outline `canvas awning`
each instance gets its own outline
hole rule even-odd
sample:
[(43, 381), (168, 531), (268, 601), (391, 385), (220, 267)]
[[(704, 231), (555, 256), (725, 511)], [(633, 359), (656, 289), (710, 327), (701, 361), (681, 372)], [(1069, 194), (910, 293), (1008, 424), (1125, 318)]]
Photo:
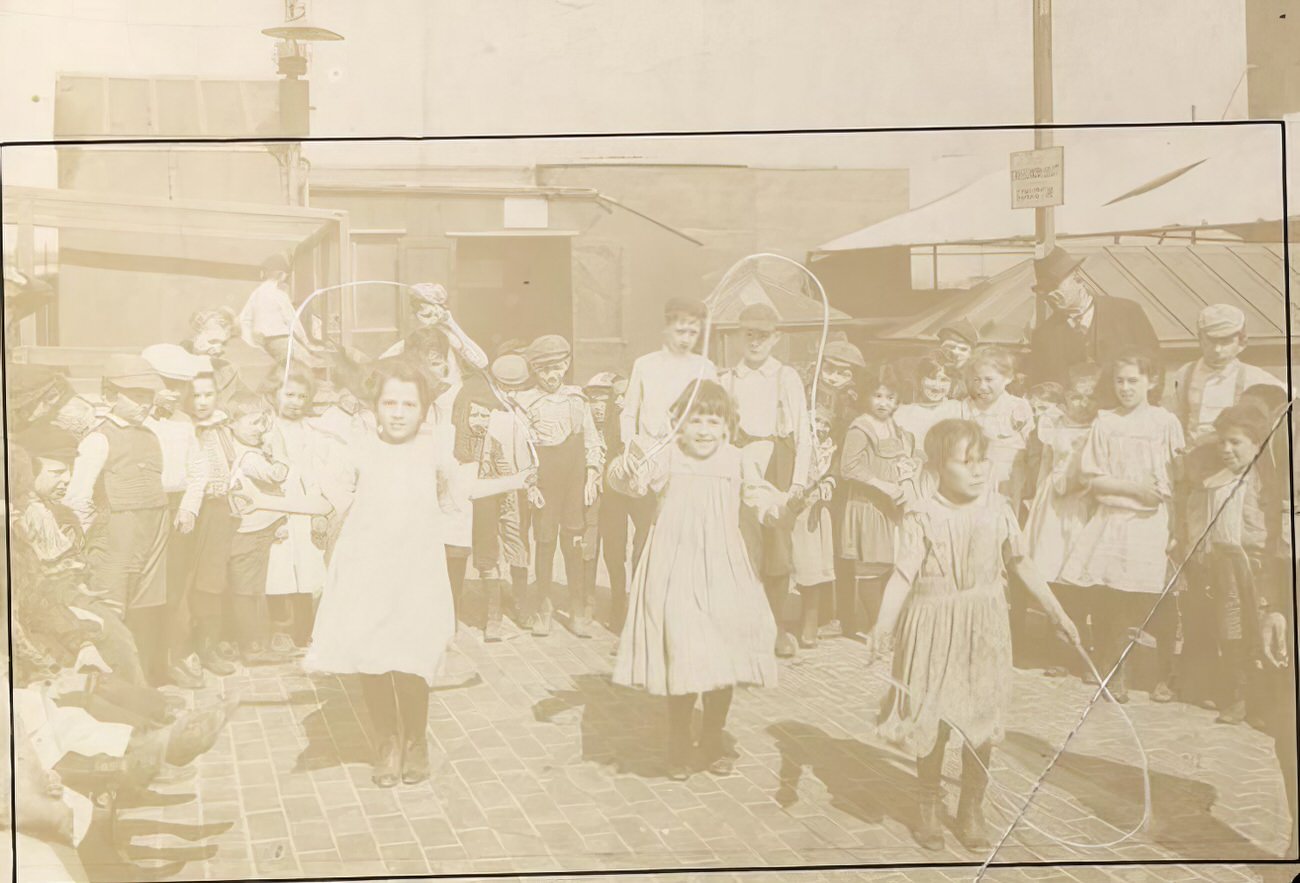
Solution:
[(8, 186), (3, 189), (4, 223), (48, 227), (76, 233), (75, 245), (60, 241), (60, 264), (100, 266), (105, 262), (158, 264), (163, 271), (212, 276), (256, 279), (259, 264), (272, 254), (292, 248), (308, 248), (328, 237), (337, 237), (348, 216), (342, 211), (256, 204), (174, 201), (63, 190)]
[[(710, 306), (713, 327), (719, 329), (735, 327), (739, 321), (740, 313), (748, 306), (761, 303), (771, 306), (777, 313), (781, 327), (821, 326), (825, 317), (825, 308), (818, 294), (806, 292), (798, 283), (783, 280), (774, 275), (761, 272), (751, 266), (737, 276)], [(830, 307), (830, 321), (833, 325), (853, 322), (852, 317), (840, 310)]]
[[(1056, 235), (1062, 238), (1184, 229), (1220, 228), (1281, 219), (1282, 155), (1278, 126), (1261, 124), (1230, 127), (1138, 130), (1100, 134), (1092, 129), (1056, 132), (1056, 142), (1064, 147), (1064, 205), (1055, 208)], [(1033, 241), (1034, 211), (1011, 208), (1010, 160), (1003, 167), (927, 204), (822, 244), (813, 254), (875, 248)], [(1300, 180), (1300, 160), (1290, 159), (1292, 180)]]
[[(1103, 293), (1132, 300), (1142, 305), (1162, 345), (1181, 345), (1196, 341), (1196, 317), (1207, 304), (1226, 303), (1240, 308), (1246, 316), (1246, 330), (1253, 343), (1284, 344), (1286, 340), (1286, 311), (1283, 274), (1283, 250), (1280, 244), (1111, 246), (1078, 247), (1072, 250), (1084, 259), (1083, 272)], [(1026, 260), (968, 291), (905, 321), (884, 336), (895, 342), (934, 342), (940, 327), (957, 318), (967, 318), (978, 328), (982, 341), (1016, 346), (1027, 344), (1035, 307), (1032, 260)], [(1300, 270), (1292, 266), (1292, 290), (1300, 290)]]

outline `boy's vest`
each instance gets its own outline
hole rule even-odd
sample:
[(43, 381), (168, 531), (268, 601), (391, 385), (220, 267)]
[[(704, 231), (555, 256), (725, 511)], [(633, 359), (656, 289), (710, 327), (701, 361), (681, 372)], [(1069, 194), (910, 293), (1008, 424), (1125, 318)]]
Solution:
[(97, 429), (108, 441), (109, 452), (99, 479), (99, 487), (109, 511), (127, 511), (166, 507), (169, 502), (162, 483), (163, 454), (160, 442), (152, 431), (144, 427), (123, 427), (110, 420), (105, 420)]
[[(1196, 429), (1194, 421), (1198, 423), (1202, 404), (1203, 385), (1198, 385), (1193, 389), (1192, 378), (1196, 366), (1201, 363), (1197, 360), (1186, 364), (1177, 371), (1174, 377), (1174, 412), (1182, 424), (1189, 438)], [(1247, 371), (1238, 365), (1234, 385), (1234, 402), (1239, 401), (1246, 385)]]

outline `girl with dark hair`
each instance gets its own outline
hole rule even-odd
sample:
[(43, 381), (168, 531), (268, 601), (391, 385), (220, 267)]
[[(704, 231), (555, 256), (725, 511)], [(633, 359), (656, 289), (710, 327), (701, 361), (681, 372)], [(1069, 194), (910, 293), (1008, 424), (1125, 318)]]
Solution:
[[(855, 564), (855, 579), (837, 605), (844, 636), (866, 633), (874, 624), (885, 582), (893, 566), (895, 538), (905, 503), (919, 496), (919, 457), (914, 437), (893, 419), (904, 394), (904, 383), (892, 365), (878, 365), (865, 374), (861, 386), (863, 411), (851, 424), (845, 436), (840, 462), (840, 476), (845, 482), (847, 494), (841, 523), (839, 555)], [(859, 598), (866, 609), (867, 621), (860, 624), (856, 616)]]
[(892, 647), (892, 686), (880, 708), (880, 734), (907, 747), (917, 756), (917, 775), (921, 788), (919, 822), (914, 832), (919, 845), (934, 850), (943, 848), (942, 773), (946, 742), (955, 728), (963, 740), (960, 796), (954, 830), (961, 844), (974, 851), (990, 846), (982, 810), (993, 746), (1003, 738), (1011, 700), (1012, 670), (1007, 591), (1009, 574), (1024, 584), (1069, 644), (1079, 644), (1075, 628), (1034, 566), (1016, 519), (1005, 498), (985, 492), (991, 473), (988, 437), (974, 421), (946, 420), (934, 425), (926, 440), (927, 470), (933, 473), (937, 489), (915, 505), (903, 519), (893, 573), (888, 582), (878, 620), (868, 642), (871, 656)]
[[(442, 508), (463, 490), (454, 486), (464, 480), (448, 448), (441, 447), (437, 437), (419, 432), (429, 408), (429, 392), (423, 373), (403, 359), (379, 362), (373, 381), (377, 433), (355, 438), (347, 448), (349, 488), (347, 508), (334, 514), (344, 522), (328, 568), (325, 588), (304, 666), (307, 671), (362, 675), (364, 695), (378, 741), (373, 780), (381, 787), (424, 781), (430, 773), (427, 728), (428, 695), (455, 632), (454, 609), (443, 538), (447, 522)], [(522, 473), (502, 479), (475, 481), (465, 494), (470, 499), (519, 489), (526, 476)]]
[(730, 775), (735, 755), (724, 743), (724, 730), (735, 684), (774, 685), (776, 680), (775, 654), (776, 623), (741, 534), (740, 519), (742, 504), (770, 513), (782, 497), (761, 479), (757, 462), (746, 460), (734, 445), (735, 413), (730, 395), (714, 380), (689, 384), (673, 407), (672, 424), (678, 427), (675, 442), (657, 450), (643, 438), (611, 464), (608, 475), (611, 488), (635, 497), (658, 496), (658, 511), (629, 589), (629, 612), (620, 639), (613, 682), (667, 697), (670, 729), (668, 755), (670, 778), (685, 779), (696, 767), (691, 758), (693, 712), (698, 699), (703, 696), (702, 764), (715, 775)]

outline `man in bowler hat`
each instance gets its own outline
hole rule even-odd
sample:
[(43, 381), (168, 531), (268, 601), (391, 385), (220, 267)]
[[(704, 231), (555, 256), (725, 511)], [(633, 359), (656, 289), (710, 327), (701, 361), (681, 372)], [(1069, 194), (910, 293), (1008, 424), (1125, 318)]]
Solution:
[(1028, 365), (1031, 383), (1054, 382), (1067, 385), (1070, 366), (1088, 361), (1104, 365), (1122, 351), (1135, 348), (1158, 359), (1159, 345), (1154, 330), (1142, 307), (1133, 301), (1099, 293), (1081, 270), (1082, 260), (1055, 246), (1045, 258), (1034, 261), (1034, 291), (1045, 298), (1052, 308), (1052, 314), (1033, 330)]

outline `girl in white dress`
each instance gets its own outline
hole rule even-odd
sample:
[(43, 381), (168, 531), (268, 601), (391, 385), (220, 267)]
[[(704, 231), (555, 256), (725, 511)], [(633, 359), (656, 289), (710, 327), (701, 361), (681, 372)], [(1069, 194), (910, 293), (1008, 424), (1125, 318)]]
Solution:
[[(306, 671), (362, 675), (364, 695), (379, 743), (373, 779), (381, 788), (424, 781), (430, 772), (426, 728), (429, 691), (455, 632), (453, 604), (444, 548), (446, 521), (442, 506), (460, 477), (449, 448), (440, 445), (436, 436), (419, 432), (429, 408), (428, 388), (420, 371), (402, 359), (381, 364), (376, 373), (374, 408), (379, 427), (377, 435), (360, 437), (347, 447), (353, 489), (347, 511), (334, 513), (345, 520), (331, 562), (310, 648), (303, 662)], [(467, 495), (478, 498), (520, 489), (526, 472), (503, 479), (475, 481)]]
[[(272, 640), (272, 650), (282, 653), (291, 653), (306, 646), (311, 634), (315, 602), (320, 596), (325, 580), (325, 534), (327, 523), (323, 517), (299, 514), (286, 516), (287, 537), (271, 547), (266, 589), (271, 616), (278, 629)], [(289, 473), (283, 484), (286, 493), (323, 493), (329, 487), (328, 470), (338, 466), (338, 444), (308, 420), (317, 385), (308, 372), (292, 369), (286, 379), (282, 367), (273, 372), (270, 379), (280, 382), (274, 393), (276, 416), (266, 439), (274, 461), (288, 464)]]
[(1025, 399), (1007, 392), (1007, 387), (1015, 375), (1015, 360), (1013, 354), (1001, 347), (988, 345), (979, 347), (966, 365), (966, 381), (969, 397), (961, 401), (960, 418), (978, 423), (989, 440), (989, 456), (992, 472), (988, 486), (988, 493), (999, 493), (1006, 497), (1014, 513), (1019, 513), (1023, 487), (1026, 450), (1035, 423), (1031, 405)]
[[(1117, 408), (1100, 411), (1081, 452), (1080, 473), (1097, 507), (1064, 560), (1060, 581), (1090, 589), (1096, 599), (1095, 643), (1103, 675), (1116, 663), (1127, 642), (1129, 629), (1142, 625), (1165, 587), (1174, 479), (1174, 460), (1185, 447), (1181, 423), (1169, 410), (1148, 403), (1158, 375), (1150, 358), (1133, 352), (1115, 359), (1109, 371)], [(1172, 601), (1163, 602), (1148, 627), (1157, 641), (1163, 669), (1171, 656), (1173, 636)], [(1119, 703), (1128, 700), (1122, 669), (1110, 682), (1110, 692)], [(1169, 695), (1169, 689), (1162, 679), (1152, 694)]]

